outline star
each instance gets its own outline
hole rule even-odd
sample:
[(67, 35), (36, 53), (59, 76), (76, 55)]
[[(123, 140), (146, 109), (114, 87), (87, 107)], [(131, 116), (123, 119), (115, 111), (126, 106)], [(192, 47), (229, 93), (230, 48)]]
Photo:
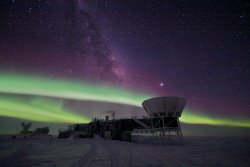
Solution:
[(164, 87), (164, 83), (162, 81), (160, 84), (160, 87)]

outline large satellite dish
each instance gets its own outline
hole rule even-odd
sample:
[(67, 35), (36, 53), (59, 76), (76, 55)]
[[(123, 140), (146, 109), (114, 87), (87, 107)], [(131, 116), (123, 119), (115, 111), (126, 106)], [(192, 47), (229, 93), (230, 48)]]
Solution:
[(184, 108), (186, 103), (186, 99), (181, 97), (169, 96), (165, 96), (163, 97), (159, 97), (153, 98), (143, 101), (142, 105), (143, 105), (144, 108), (149, 115), (150, 117), (169, 116), (180, 117)]

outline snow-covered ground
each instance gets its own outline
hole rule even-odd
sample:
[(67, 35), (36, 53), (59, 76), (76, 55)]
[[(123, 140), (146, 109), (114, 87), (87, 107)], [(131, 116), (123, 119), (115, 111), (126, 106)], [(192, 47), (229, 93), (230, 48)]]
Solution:
[(13, 140), (9, 138), (3, 137), (0, 140), (0, 167), (43, 166), (52, 167), (59, 166), (57, 167), (69, 166), (76, 167), (80, 166), (93, 167), (131, 167), (163, 167), (168, 166), (172, 167), (205, 166), (250, 166), (250, 138), (244, 137), (184, 137), (185, 143), (184, 145), (171, 144), (162, 145), (133, 143), (118, 141), (106, 140), (96, 137), (93, 139), (52, 139), (52, 143), (49, 143), (49, 139), (45, 138), (37, 139), (17, 139)]

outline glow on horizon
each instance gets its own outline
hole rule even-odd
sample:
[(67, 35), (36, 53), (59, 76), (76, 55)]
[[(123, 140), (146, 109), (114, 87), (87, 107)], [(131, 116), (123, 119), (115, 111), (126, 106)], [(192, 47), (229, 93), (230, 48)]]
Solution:
[(221, 118), (213, 116), (212, 116), (202, 113), (195, 112), (190, 110), (185, 110), (182, 115), (180, 119), (181, 122), (191, 124), (204, 124), (209, 125), (224, 126), (228, 126), (245, 127), (250, 127), (250, 119), (237, 119)]
[[(79, 100), (83, 101), (88, 100), (88, 101), (107, 102), (122, 104), (140, 107), (143, 100), (153, 97), (153, 95), (146, 95), (138, 93), (132, 93), (126, 90), (120, 89), (118, 88), (100, 85), (92, 85), (88, 83), (72, 81), (58, 80), (52, 80), (47, 78), (9, 74), (0, 74), (0, 93), (12, 94), (29, 95), (49, 97), (66, 99)], [(34, 102), (29, 103), (16, 99), (8, 99), (0, 97), (0, 116), (3, 116), (45, 122), (56, 122), (79, 123), (86, 123), (90, 120), (84, 116), (72, 113), (63, 109), (53, 107), (49, 102), (45, 102), (41, 105)], [(250, 120), (216, 118), (212, 116), (194, 112), (191, 110), (185, 110), (180, 120), (185, 123), (194, 124), (220, 125), (246, 127), (250, 127)]]

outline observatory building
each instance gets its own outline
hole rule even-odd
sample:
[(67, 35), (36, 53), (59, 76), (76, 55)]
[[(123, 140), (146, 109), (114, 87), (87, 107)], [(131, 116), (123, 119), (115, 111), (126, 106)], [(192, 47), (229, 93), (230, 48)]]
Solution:
[(142, 102), (142, 105), (146, 112), (147, 112), (148, 116), (140, 119), (135, 118), (125, 119), (115, 119), (109, 120), (107, 116), (105, 120), (96, 118), (92, 120), (89, 124), (76, 124), (67, 131), (59, 133), (59, 137), (62, 138), (72, 136), (70, 135), (81, 137), (90, 137), (96, 134), (102, 137), (117, 140), (131, 141), (134, 136), (151, 136), (154, 142), (163, 143), (170, 141), (172, 137), (177, 137), (179, 142), (182, 143), (182, 133), (179, 119), (181, 116), (187, 100), (181, 97), (169, 96), (165, 96), (163, 97), (157, 97), (146, 100)]

